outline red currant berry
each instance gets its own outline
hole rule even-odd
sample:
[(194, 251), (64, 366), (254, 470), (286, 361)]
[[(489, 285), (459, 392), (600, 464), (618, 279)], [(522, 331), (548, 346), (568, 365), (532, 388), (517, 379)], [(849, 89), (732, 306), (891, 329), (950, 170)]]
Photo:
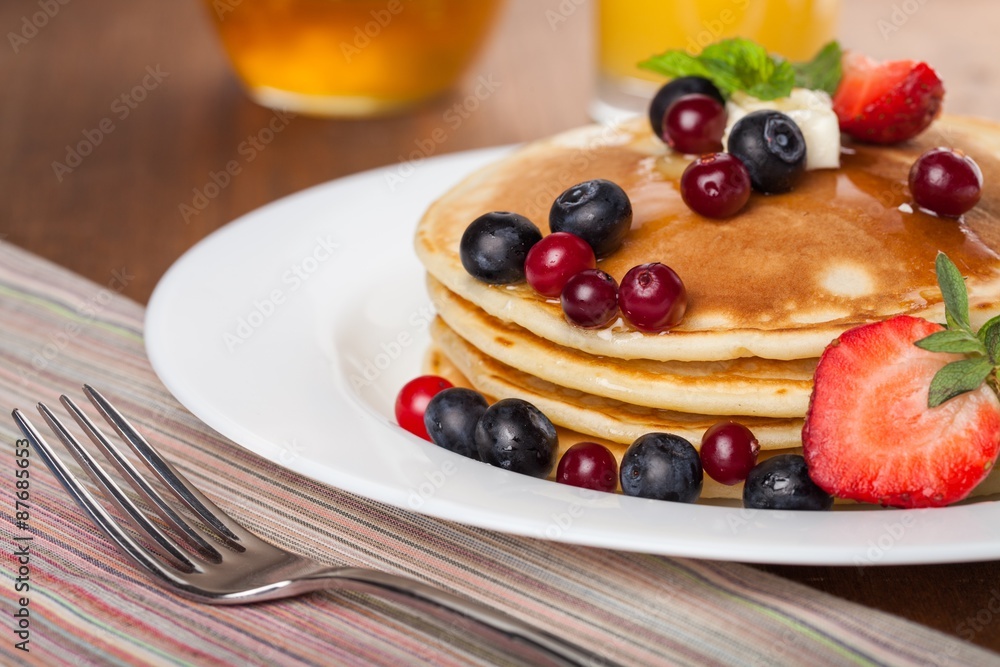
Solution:
[(687, 154), (697, 154), (723, 151), (722, 139), (725, 131), (727, 115), (724, 107), (715, 99), (707, 95), (695, 93), (678, 98), (668, 109), (664, 116), (663, 126), (664, 140), (676, 151)]
[(685, 204), (695, 212), (710, 218), (726, 218), (734, 215), (742, 209), (749, 200), (752, 188), (749, 173), (743, 163), (736, 157), (728, 153), (715, 153), (701, 156), (688, 165), (682, 175), (680, 182), (680, 191)]
[(609, 492), (615, 491), (618, 484), (618, 467), (616, 459), (610, 450), (604, 446), (594, 442), (580, 442), (570, 447), (563, 455), (558, 464), (556, 475), (557, 482), (587, 489)]
[(648, 117), (652, 130), (657, 137), (663, 137), (663, 131), (662, 126), (664, 117), (671, 104), (684, 95), (695, 93), (705, 94), (724, 104), (725, 100), (716, 86), (710, 80), (697, 76), (676, 77), (662, 86), (653, 97), (648, 108)]
[(663, 331), (677, 325), (682, 319), (687, 307), (686, 290), (680, 278), (672, 269), (661, 263), (650, 263), (633, 267), (623, 278), (619, 292), (619, 302), (624, 318), (639, 330), (653, 333)]
[(744, 481), (755, 465), (760, 448), (758, 441), (748, 428), (736, 422), (729, 421), (718, 423), (709, 428), (702, 437), (700, 453), (704, 472), (717, 481), (726, 485), (733, 485)]
[(980, 199), (983, 182), (982, 173), (977, 163), (960, 151), (946, 148), (936, 148), (927, 151), (916, 160), (909, 173), (909, 187), (916, 203), (923, 208), (945, 217), (958, 217), (973, 208)]
[(613, 320), (618, 312), (618, 285), (612, 277), (599, 269), (587, 269), (576, 274), (568, 280), (561, 294), (561, 305), (566, 318), (575, 325), (587, 328), (597, 328), (605, 326)]
[(549, 297), (559, 297), (566, 283), (573, 275), (587, 269), (596, 268), (596, 259), (592, 247), (581, 237), (565, 232), (556, 232), (545, 237), (529, 250), (525, 264), (526, 279), (533, 289), (541, 295)]
[(395, 414), (397, 422), (404, 429), (427, 440), (431, 440), (424, 423), (424, 413), (431, 398), (440, 392), (453, 386), (449, 381), (441, 377), (432, 375), (424, 375), (407, 382), (398, 393), (395, 404)]

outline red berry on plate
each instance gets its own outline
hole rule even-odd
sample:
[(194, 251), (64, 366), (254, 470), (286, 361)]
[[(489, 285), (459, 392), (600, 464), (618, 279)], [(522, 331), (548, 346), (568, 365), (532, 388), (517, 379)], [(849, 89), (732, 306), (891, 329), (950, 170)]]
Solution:
[(610, 275), (598, 269), (587, 269), (576, 274), (567, 281), (560, 298), (563, 312), (568, 320), (575, 325), (586, 328), (597, 328), (609, 325), (618, 313), (618, 285)]
[(449, 381), (442, 377), (431, 375), (425, 375), (412, 379), (404, 385), (397, 395), (395, 403), (395, 414), (397, 422), (404, 429), (426, 440), (431, 440), (424, 423), (424, 414), (430, 400), (438, 393), (453, 386)]
[(619, 291), (619, 304), (624, 318), (639, 330), (651, 333), (663, 331), (679, 324), (687, 308), (686, 290), (680, 278), (672, 269), (661, 263), (650, 263), (634, 267), (623, 277)]
[(663, 138), (672, 149), (685, 154), (696, 154), (718, 152), (722, 150), (722, 138), (725, 131), (727, 115), (724, 106), (711, 96), (695, 93), (679, 97), (667, 110), (663, 120)]
[(618, 488), (618, 467), (616, 459), (609, 449), (597, 443), (589, 442), (581, 442), (573, 445), (562, 456), (558, 464), (556, 475), (557, 482), (598, 491), (613, 492)]
[(705, 431), (701, 441), (700, 454), (704, 472), (717, 481), (726, 485), (734, 485), (744, 480), (756, 464), (760, 446), (755, 436), (746, 426), (732, 421), (718, 422)]
[(689, 208), (703, 216), (716, 219), (733, 216), (741, 210), (749, 200), (752, 188), (749, 173), (740, 159), (728, 153), (714, 153), (702, 156), (690, 163), (681, 176), (680, 189), (682, 198)]
[(663, 122), (666, 112), (673, 103), (682, 96), (695, 93), (704, 94), (714, 98), (721, 104), (725, 105), (725, 100), (718, 88), (707, 78), (696, 76), (685, 76), (671, 79), (658, 90), (651, 100), (648, 109), (648, 117), (652, 131), (657, 137), (664, 138), (663, 127)]
[(983, 180), (982, 173), (977, 163), (961, 152), (947, 148), (935, 148), (924, 153), (914, 162), (909, 174), (909, 187), (916, 203), (923, 208), (945, 217), (958, 217), (970, 210), (978, 203), (981, 195)]
[(865, 502), (909, 508), (947, 505), (963, 499), (989, 474), (1000, 450), (1000, 402), (989, 385), (957, 396), (934, 408), (927, 407), (930, 382), (939, 369), (962, 356), (925, 351), (913, 343), (943, 329), (940, 325), (908, 316), (899, 317), (850, 329), (824, 351), (816, 371), (814, 388), (803, 431), (803, 448), (810, 475), (817, 485), (835, 496)]
[(545, 237), (529, 250), (525, 264), (525, 271), (528, 284), (539, 294), (549, 297), (559, 297), (566, 283), (573, 275), (587, 269), (596, 268), (596, 260), (594, 252), (589, 243), (580, 237), (566, 232), (556, 232)]
[(838, 117), (842, 131), (859, 140), (880, 144), (897, 143), (914, 137), (927, 128), (940, 113), (944, 94), (943, 84), (932, 68), (925, 63), (908, 60), (885, 62), (877, 62), (861, 54), (851, 53), (844, 58), (842, 78), (833, 99), (833, 107)]

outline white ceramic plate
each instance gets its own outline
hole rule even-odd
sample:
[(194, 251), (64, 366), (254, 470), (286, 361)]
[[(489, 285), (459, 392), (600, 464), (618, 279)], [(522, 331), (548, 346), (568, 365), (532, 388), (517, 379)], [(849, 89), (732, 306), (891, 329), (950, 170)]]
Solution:
[(501, 470), (446, 452), (403, 431), (393, 424), (393, 401), (399, 386), (419, 372), (431, 310), (424, 292), (422, 271), (411, 249), (414, 226), (428, 203), (472, 170), (502, 155), (506, 149), (489, 149), (385, 168), (324, 184), (266, 206), (215, 232), (184, 255), (162, 279), (151, 299), (146, 316), (146, 345), (154, 368), (167, 387), (192, 412), (222, 434), (259, 455), (312, 478), (376, 500), (442, 518), (506, 532), (587, 545), (679, 556), (773, 563), (880, 564), (1000, 559), (1000, 502), (985, 502), (934, 510), (801, 512), (753, 511), (730, 507), (675, 504), (586, 491)]

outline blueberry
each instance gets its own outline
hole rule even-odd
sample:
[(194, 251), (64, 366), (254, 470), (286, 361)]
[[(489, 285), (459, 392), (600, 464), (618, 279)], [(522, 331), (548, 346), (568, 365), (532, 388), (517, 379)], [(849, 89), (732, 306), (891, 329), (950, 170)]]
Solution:
[(475, 440), (481, 460), (492, 465), (536, 477), (546, 477), (554, 467), (558, 440), (555, 428), (549, 419), (533, 405), (521, 399), (509, 398), (497, 402), (486, 410), (475, 429)]
[(805, 170), (806, 158), (806, 143), (801, 131), (794, 121), (785, 114), (771, 110), (759, 110), (744, 116), (732, 128), (728, 141), (728, 151), (742, 161), (748, 170), (753, 188), (762, 193), (778, 193), (790, 191)]
[(703, 77), (687, 76), (673, 79), (661, 87), (653, 97), (649, 106), (648, 115), (652, 130), (657, 137), (663, 138), (663, 120), (666, 113), (672, 103), (682, 96), (692, 94), (702, 94), (713, 98), (724, 107), (725, 101), (720, 91), (711, 81)]
[(554, 202), (550, 211), (550, 228), (552, 232), (567, 232), (582, 238), (590, 244), (598, 259), (609, 255), (619, 248), (630, 230), (633, 214), (631, 202), (623, 189), (615, 183), (602, 179), (595, 179), (578, 184), (564, 191)]
[(620, 471), (620, 481), (622, 490), (626, 495), (678, 502), (693, 503), (699, 498), (703, 483), (703, 472), (698, 452), (690, 442), (676, 435), (665, 433), (649, 433), (638, 438), (627, 450), (622, 460)]
[(433, 396), (427, 405), (424, 415), (424, 423), (430, 437), (436, 445), (467, 457), (478, 459), (475, 441), (475, 429), (480, 418), (486, 412), (488, 404), (485, 398), (474, 390), (456, 387), (443, 390)]
[(743, 497), (743, 504), (745, 508), (799, 510), (829, 510), (833, 503), (833, 497), (817, 486), (809, 476), (805, 460), (801, 455), (785, 454), (772, 457), (756, 465), (750, 472), (744, 484)]
[(465, 231), (460, 242), (460, 257), (465, 270), (478, 280), (491, 284), (508, 284), (525, 280), (524, 265), (529, 249), (542, 238), (540, 230), (529, 220), (520, 214), (505, 212), (491, 212), (483, 215), (474, 220)]

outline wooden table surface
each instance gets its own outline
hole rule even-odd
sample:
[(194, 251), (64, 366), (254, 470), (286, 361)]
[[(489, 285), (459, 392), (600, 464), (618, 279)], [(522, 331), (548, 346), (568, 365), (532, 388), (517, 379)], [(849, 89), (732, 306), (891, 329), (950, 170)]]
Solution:
[[(274, 113), (248, 101), (230, 71), (199, 2), (147, 0), (49, 0), (58, 10), (35, 30), (26, 23), (40, 10), (37, 0), (14, 0), (0, 4), (0, 31), (7, 36), (0, 50), (0, 238), (50, 259), (102, 284), (124, 266), (131, 277), (123, 293), (145, 303), (160, 276), (182, 253), (207, 234), (244, 213), (306, 187), (358, 171), (397, 162), (415, 150), (415, 141), (442, 127), (447, 135), (436, 154), (533, 139), (588, 122), (587, 105), (593, 85), (591, 71), (592, 20), (588, 0), (511, 0), (482, 55), (454, 93), (408, 115), (386, 119), (347, 122), (296, 117), (250, 162), (238, 153), (239, 144), (269, 123)], [(840, 34), (844, 44), (880, 57), (920, 57), (934, 63), (948, 87), (947, 111), (1000, 119), (1000, 4), (992, 0), (954, 0), (950, 2), (845, 0)], [(1000, 562), (868, 568), (767, 566), (762, 568), (842, 597), (903, 616), (1000, 652)], [(497, 90), (457, 127), (445, 123), (444, 112), (471, 93), (480, 75), (499, 83)], [(182, 205), (193, 206), (195, 194), (233, 159), (241, 160), (242, 171), (195, 215), (183, 215)], [(54, 167), (87, 133), (102, 140), (70, 172)], [(120, 99), (152, 72), (146, 98), (125, 111)], [(545, 12), (577, 7), (553, 30)]]

